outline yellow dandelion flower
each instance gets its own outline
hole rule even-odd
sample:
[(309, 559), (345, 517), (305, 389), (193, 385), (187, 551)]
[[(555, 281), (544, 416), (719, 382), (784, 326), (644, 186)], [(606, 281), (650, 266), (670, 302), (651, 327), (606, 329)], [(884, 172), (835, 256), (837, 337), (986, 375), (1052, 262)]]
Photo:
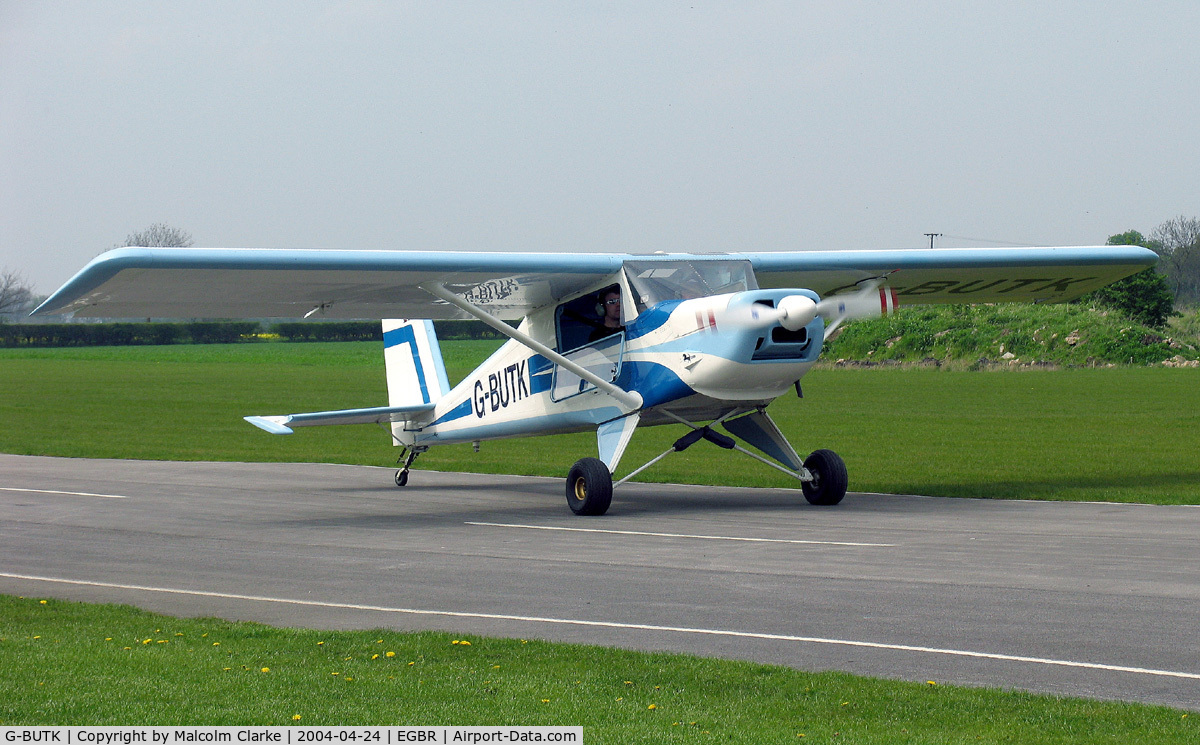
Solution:
[(40, 635), (32, 637), (34, 640), (38, 640), (42, 638), (41, 637)]
[(338, 672), (332, 672), (331, 675), (334, 676), (338, 676), (341, 674)]
[(648, 706), (648, 710), (656, 710), (657, 708), (656, 704), (651, 704)]
[(230, 671), (233, 669), (229, 667), (225, 667), (224, 669), (223, 667), (223, 671)]
[(149, 639), (145, 639), (142, 643), (145, 645), (151, 644), (150, 643), (154, 640), (147, 638)]
[(112, 641), (112, 639), (111, 637), (107, 637), (106, 636), (105, 641)]
[(373, 655), (372, 655), (371, 659), (374, 660), (378, 659), (380, 655), (379, 654), (375, 654)]
[(548, 703), (551, 701), (548, 699), (542, 699), (541, 702), (544, 703)]
[(212, 646), (220, 646), (220, 642), (214, 642)]
[(292, 716), (293, 721), (297, 721), (302, 719), (302, 716), (298, 714)]
[(39, 603), (43, 605), (45, 605), (49, 602), (46, 600), (40, 600)]
[(389, 651), (384, 655), (388, 658), (392, 658), (395, 657), (395, 652), (393, 651)]
[(376, 641), (377, 644), (382, 644), (384, 640), (381, 639)]
[(456, 645), (460, 644), (460, 641), (458, 640), (454, 640), (450, 643), (452, 643), (452, 645)]
[(408, 664), (408, 666), (413, 666), (415, 665), (415, 661), (410, 661)]
[(459, 643), (463, 646), (470, 646), (471, 644), (471, 642), (467, 641), (464, 640)]
[(268, 673), (270, 672), (270, 668), (268, 667), (264, 667), (260, 669), (262, 673)]
[(491, 668), (494, 669), (500, 669), (501, 666), (499, 665), (495, 665)]
[(131, 647), (123, 647), (123, 651), (131, 651)]
[(348, 682), (352, 682), (354, 679), (353, 677), (347, 677), (343, 679)]
[(930, 686), (935, 686), (937, 685), (936, 681), (930, 680), (928, 680), (927, 683)]
[(319, 641), (318, 643), (317, 641), (317, 646), (322, 646), (326, 643), (323, 641)]

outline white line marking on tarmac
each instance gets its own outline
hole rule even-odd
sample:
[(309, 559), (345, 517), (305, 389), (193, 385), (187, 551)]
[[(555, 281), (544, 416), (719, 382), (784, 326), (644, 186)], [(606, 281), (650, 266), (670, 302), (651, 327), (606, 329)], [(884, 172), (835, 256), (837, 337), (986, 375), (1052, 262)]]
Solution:
[(18, 488), (8, 487), (0, 487), (0, 491), (31, 493), (53, 494), (75, 496), (94, 497), (114, 499), (124, 499), (128, 496), (118, 495), (77, 492), (37, 489)]
[(796, 544), (809, 544), (860, 547), (895, 547), (895, 544), (864, 543), (808, 540), (778, 539), (666, 533), (605, 529), (581, 528), (516, 524), (507, 524), (487, 522), (473, 522), (467, 521), (467, 525), (511, 528), (556, 531), (563, 531), (661, 537), (733, 541)]
[(964, 657), (1139, 674), (1155, 676), (1200, 680), (1200, 673), (1196, 673), (1054, 659), (919, 646), (729, 630), (573, 619), (404, 608), (281, 598), (121, 584), (26, 575), (0, 572), (0, 577), (30, 581), (214, 598), (399, 614), (510, 621), (663, 632), (820, 644)]

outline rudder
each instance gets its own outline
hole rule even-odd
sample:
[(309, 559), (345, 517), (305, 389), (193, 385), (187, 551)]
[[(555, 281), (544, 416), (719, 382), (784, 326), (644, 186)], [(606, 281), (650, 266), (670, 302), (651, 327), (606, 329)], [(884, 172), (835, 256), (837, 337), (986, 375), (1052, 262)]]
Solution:
[(449, 391), (449, 384), (432, 320), (402, 320), (384, 319), (382, 323), (384, 342), (384, 355), (389, 401), (390, 407), (409, 406), (435, 403)]

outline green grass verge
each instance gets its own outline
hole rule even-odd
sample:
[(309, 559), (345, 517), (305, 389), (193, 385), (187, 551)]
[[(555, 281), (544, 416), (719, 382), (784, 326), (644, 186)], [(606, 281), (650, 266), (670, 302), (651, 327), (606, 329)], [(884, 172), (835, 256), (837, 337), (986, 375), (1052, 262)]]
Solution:
[[(974, 372), (927, 369), (817, 369), (803, 380), (806, 399), (784, 396), (769, 411), (801, 452), (830, 447), (846, 458), (853, 490), (965, 497), (1058, 499), (1200, 504), (1200, 370), (1122, 367), (1116, 368)], [(100, 458), (318, 462), (389, 465), (395, 454), (385, 433), (373, 426), (312, 428), (287, 437), (270, 436), (242, 421), (242, 416), (374, 406), (387, 400), (380, 345), (365, 342), (13, 350), (0, 351), (0, 452)], [(465, 445), (434, 448), (417, 462), (418, 468), (562, 476), (577, 458), (595, 453), (595, 435), (581, 434), (483, 443), (478, 455)], [(701, 443), (652, 467), (638, 478), (657, 481), (795, 488), (795, 481), (747, 458)], [(639, 429), (621, 465), (626, 472), (666, 449), (682, 433), (680, 426)], [(451, 379), (462, 377), (497, 346), (498, 342), (446, 341), (442, 345)]]
[(1018, 692), (875, 680), (839, 673), (810, 673), (780, 667), (661, 653), (648, 654), (574, 645), (437, 633), (293, 630), (208, 619), (177, 619), (122, 607), (0, 596), (0, 725), (394, 725), (583, 725), (587, 743), (723, 742), (949, 743), (968, 742), (1072, 743), (1195, 743), (1200, 737), (1198, 718), (1170, 708), (1051, 697)]

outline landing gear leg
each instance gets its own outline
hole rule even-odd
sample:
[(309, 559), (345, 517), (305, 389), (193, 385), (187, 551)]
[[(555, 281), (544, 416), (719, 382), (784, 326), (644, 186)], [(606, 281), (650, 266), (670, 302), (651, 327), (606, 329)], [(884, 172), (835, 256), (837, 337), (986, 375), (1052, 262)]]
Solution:
[(412, 464), (416, 457), (426, 450), (426, 447), (414, 447), (406, 450), (401, 456), (399, 460), (403, 460), (403, 465), (400, 469), (396, 471), (394, 479), (397, 487), (404, 487), (408, 481), (409, 471)]

